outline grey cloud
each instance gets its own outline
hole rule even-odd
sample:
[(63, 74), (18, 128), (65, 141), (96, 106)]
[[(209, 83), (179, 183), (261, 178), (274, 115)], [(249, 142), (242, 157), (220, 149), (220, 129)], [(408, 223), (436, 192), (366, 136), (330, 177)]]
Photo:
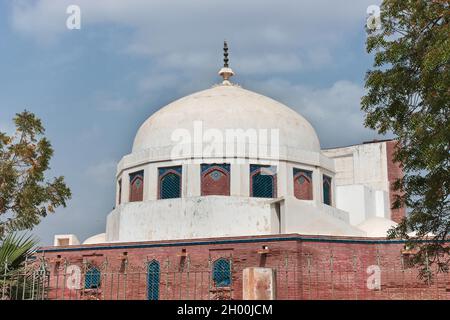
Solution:
[[(131, 53), (151, 56), (161, 67), (188, 68), (200, 68), (217, 62), (218, 42), (225, 38), (231, 41), (231, 50), (247, 64), (245, 72), (249, 74), (261, 72), (260, 65), (269, 65), (274, 72), (295, 72), (302, 66), (329, 63), (334, 48), (339, 45), (345, 37), (363, 28), (367, 6), (379, 1), (367, 0), (349, 1), (315, 0), (299, 2), (285, 0), (279, 1), (261, 1), (257, 0), (237, 1), (212, 1), (208, 0), (190, 1), (165, 1), (129, 0), (125, 1), (87, 0), (77, 1), (82, 13), (82, 29), (75, 32), (86, 32), (100, 26), (117, 25), (129, 27), (132, 31), (126, 51)], [(19, 32), (33, 36), (39, 39), (54, 39), (71, 33), (65, 27), (65, 8), (74, 1), (68, 0), (40, 0), (38, 1), (21, 1), (13, 6), (13, 27)]]
[(300, 113), (312, 123), (320, 138), (322, 147), (342, 146), (348, 144), (360, 143), (366, 140), (370, 140), (379, 137), (375, 132), (366, 128), (362, 125), (364, 116), (360, 108), (360, 99), (364, 92), (362, 86), (352, 82), (343, 80), (335, 82), (332, 86), (323, 88), (315, 88), (310, 86), (291, 83), (285, 80), (275, 79), (254, 83), (253, 88), (258, 91), (277, 99), (286, 104)]

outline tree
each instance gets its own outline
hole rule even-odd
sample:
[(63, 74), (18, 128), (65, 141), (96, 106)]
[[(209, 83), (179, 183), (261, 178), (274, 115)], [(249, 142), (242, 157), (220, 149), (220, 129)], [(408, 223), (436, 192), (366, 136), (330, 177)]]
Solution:
[(438, 271), (448, 271), (449, 248), (444, 241), (448, 239), (450, 228), (449, 195), (450, 185), (449, 159), (450, 153), (450, 71), (450, 31), (449, 27), (450, 11), (450, 0), (384, 0), (381, 6), (381, 28), (377, 30), (369, 30), (366, 46), (367, 52), (375, 54), (373, 68), (367, 72), (365, 82), (366, 94), (362, 99), (362, 110), (366, 112), (365, 125), (383, 134), (391, 132), (398, 137), (398, 146), (395, 151), (394, 159), (402, 164), (405, 175), (394, 183), (394, 188), (399, 193), (392, 207), (397, 208), (405, 205), (408, 209), (408, 215), (397, 227), (390, 230), (387, 237), (406, 239), (407, 246), (415, 252), (412, 262), (420, 266), (421, 276), (431, 279), (431, 265), (435, 264)]
[(55, 178), (51, 181), (45, 180), (45, 173), (49, 168), (49, 162), (53, 154), (53, 150), (49, 141), (43, 135), (45, 130), (40, 120), (32, 113), (25, 111), (15, 115), (14, 121), (16, 128), (16, 133), (10, 136), (5, 133), (0, 132), (0, 240), (8, 233), (20, 230), (30, 229), (39, 223), (41, 218), (52, 212), (59, 206), (66, 206), (66, 201), (71, 198), (71, 191), (66, 185), (62, 176)]

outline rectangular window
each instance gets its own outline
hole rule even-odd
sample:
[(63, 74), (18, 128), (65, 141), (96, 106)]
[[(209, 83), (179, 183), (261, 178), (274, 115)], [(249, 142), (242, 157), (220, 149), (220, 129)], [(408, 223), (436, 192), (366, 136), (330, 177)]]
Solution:
[(121, 204), (122, 188), (122, 181), (123, 180), (119, 179), (118, 184), (118, 202), (119, 206)]
[(144, 179), (144, 171), (142, 170), (129, 174), (130, 180), (130, 202), (142, 201), (143, 199)]
[(323, 203), (331, 206), (332, 204), (332, 178), (328, 176), (324, 175), (323, 176)]
[(260, 165), (250, 165), (250, 193), (251, 197), (270, 198), (277, 198), (277, 176), (276, 172), (277, 170), (276, 166)]
[(181, 194), (182, 186), (181, 187), (182, 179), (182, 166), (174, 166), (170, 167), (158, 168), (158, 186), (159, 184), (158, 193), (158, 199), (163, 199), (180, 198)]
[(296, 168), (293, 168), (294, 195), (297, 199), (304, 200), (312, 200), (313, 198), (312, 171), (305, 170)]
[(214, 195), (230, 195), (230, 164), (201, 164), (201, 196)]

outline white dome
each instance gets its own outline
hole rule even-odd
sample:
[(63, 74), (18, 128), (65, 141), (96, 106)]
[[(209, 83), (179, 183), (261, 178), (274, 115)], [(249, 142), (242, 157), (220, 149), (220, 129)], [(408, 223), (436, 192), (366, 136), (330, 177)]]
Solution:
[(219, 85), (212, 88), (189, 95), (173, 102), (159, 110), (144, 122), (138, 131), (133, 144), (133, 153), (139, 151), (151, 148), (159, 148), (172, 146), (176, 143), (170, 138), (175, 129), (188, 129), (192, 134), (195, 121), (202, 121), (203, 130), (212, 129), (217, 129), (223, 132), (227, 129), (268, 129), (279, 129), (279, 142), (280, 148), (284, 147), (313, 152), (320, 152), (320, 143), (315, 131), (309, 122), (298, 113), (286, 106), (270, 98), (233, 85)]
[(370, 237), (387, 237), (387, 231), (393, 227), (397, 226), (397, 223), (391, 220), (385, 218), (379, 217), (373, 217), (364, 221), (360, 224), (357, 227), (362, 230), (365, 231), (367, 236)]
[(90, 237), (83, 242), (83, 244), (95, 244), (108, 242), (106, 240), (106, 233), (101, 233)]

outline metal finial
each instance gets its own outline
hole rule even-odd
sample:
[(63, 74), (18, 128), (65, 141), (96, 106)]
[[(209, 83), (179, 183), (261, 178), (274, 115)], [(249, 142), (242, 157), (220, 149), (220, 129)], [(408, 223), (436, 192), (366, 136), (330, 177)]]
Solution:
[(224, 67), (227, 68), (229, 67), (228, 61), (229, 63), (228, 54), (228, 46), (226, 41), (224, 41), (224, 49), (223, 47), (224, 53)]
[(229, 67), (228, 50), (228, 46), (226, 41), (224, 41), (223, 53), (224, 57), (224, 64), (223, 68), (219, 71), (219, 75), (222, 76), (223, 80), (222, 84), (225, 85), (231, 85), (231, 83), (229, 80), (229, 78), (233, 76), (234, 74), (233, 70)]

